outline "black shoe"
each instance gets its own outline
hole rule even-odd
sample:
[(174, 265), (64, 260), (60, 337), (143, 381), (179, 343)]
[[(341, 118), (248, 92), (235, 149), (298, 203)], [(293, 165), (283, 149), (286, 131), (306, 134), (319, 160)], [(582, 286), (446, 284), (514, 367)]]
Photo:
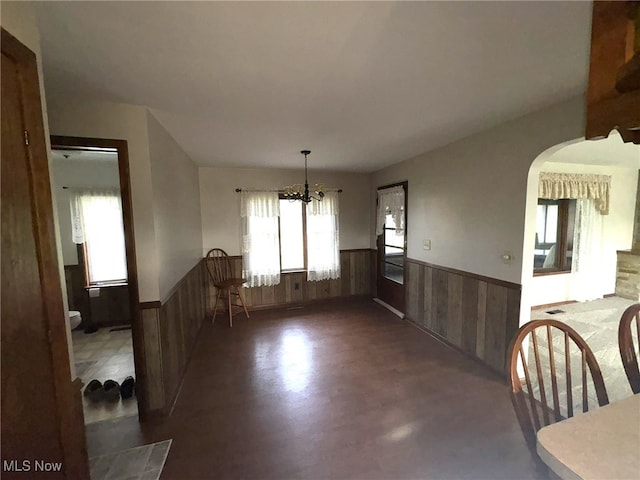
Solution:
[(104, 393), (103, 385), (99, 380), (93, 379), (88, 384), (84, 391), (84, 395), (89, 398), (92, 402), (97, 402), (103, 399)]
[(112, 380), (106, 380), (103, 387), (104, 391), (104, 396), (107, 401), (114, 402), (118, 400), (120, 396), (120, 386), (116, 381)]
[(120, 392), (122, 399), (127, 399), (132, 397), (134, 393), (135, 381), (132, 376), (127, 376), (123, 381), (120, 387)]

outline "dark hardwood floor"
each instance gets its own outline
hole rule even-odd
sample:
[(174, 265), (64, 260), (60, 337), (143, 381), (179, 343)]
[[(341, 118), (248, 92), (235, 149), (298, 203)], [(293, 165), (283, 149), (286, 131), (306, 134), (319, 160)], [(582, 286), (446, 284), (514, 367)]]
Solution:
[(250, 321), (239, 315), (230, 330), (224, 320), (203, 326), (173, 413), (169, 418), (138, 425), (136, 418), (92, 425), (87, 430), (91, 456), (154, 441), (173, 439), (162, 479), (296, 478), (311, 479), (337, 478), (434, 479), (529, 479), (542, 477), (531, 458), (515, 418), (505, 382), (493, 373), (368, 300), (311, 306), (303, 309), (253, 312)]

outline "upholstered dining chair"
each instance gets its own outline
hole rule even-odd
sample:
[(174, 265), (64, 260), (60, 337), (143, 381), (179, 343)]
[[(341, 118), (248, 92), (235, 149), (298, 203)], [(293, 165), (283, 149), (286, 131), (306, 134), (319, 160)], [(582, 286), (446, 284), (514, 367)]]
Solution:
[[(623, 313), (619, 324), (618, 335), (618, 340), (620, 353), (623, 365), (631, 388), (634, 394), (640, 393), (640, 372), (638, 364), (638, 351), (640, 348), (640, 303), (629, 306)], [(639, 346), (634, 345), (634, 331)]]
[[(510, 344), (508, 356), (509, 368), (510, 393), (515, 412), (527, 444), (536, 459), (536, 434), (542, 427), (574, 416), (574, 395), (580, 399), (583, 413), (589, 410), (589, 390), (594, 390), (598, 406), (606, 406), (609, 402), (601, 371), (592, 351), (582, 337), (573, 329), (560, 321), (549, 319), (531, 321), (520, 327)], [(592, 380), (592, 389), (589, 388), (588, 372)], [(572, 375), (575, 366), (578, 374)]]
[[(227, 298), (227, 306), (229, 318), (229, 327), (233, 326), (233, 307), (239, 307), (243, 308), (247, 318), (250, 318), (244, 299), (242, 291), (242, 286), (246, 281), (245, 279), (234, 277), (231, 262), (227, 253), (223, 249), (215, 248), (209, 251), (206, 256), (206, 266), (213, 284), (217, 291), (212, 321), (214, 324), (218, 306), (221, 295), (225, 294)], [(241, 305), (232, 302), (232, 296), (239, 298)]]

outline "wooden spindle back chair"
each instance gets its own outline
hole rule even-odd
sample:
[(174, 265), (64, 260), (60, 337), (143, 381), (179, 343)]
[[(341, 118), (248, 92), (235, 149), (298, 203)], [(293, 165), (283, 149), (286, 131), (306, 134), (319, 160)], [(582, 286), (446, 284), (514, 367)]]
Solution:
[[(247, 280), (238, 277), (234, 277), (231, 262), (227, 254), (223, 249), (215, 248), (209, 251), (206, 256), (206, 264), (208, 272), (216, 290), (216, 300), (212, 320), (214, 324), (217, 311), (219, 298), (222, 294), (226, 293), (229, 319), (229, 326), (232, 327), (233, 319), (233, 307), (242, 307), (247, 317), (250, 318), (244, 299), (242, 291), (242, 286)], [(240, 299), (241, 305), (232, 302), (232, 295)]]
[[(574, 415), (574, 398), (573, 391), (581, 382), (582, 392), (581, 399), (583, 413), (589, 410), (587, 371), (590, 373), (599, 406), (607, 405), (609, 402), (601, 371), (592, 351), (581, 336), (573, 329), (559, 320), (532, 320), (521, 327), (512, 340), (508, 353), (511, 399), (523, 434), (530, 450), (536, 457), (536, 435), (538, 430), (544, 426), (563, 420)], [(578, 367), (581, 372), (573, 385), (572, 366)], [(566, 392), (566, 405), (561, 405), (560, 392)], [(530, 355), (528, 359), (523, 345), (528, 339)], [(547, 349), (540, 349), (540, 338), (548, 344)], [(555, 344), (563, 348), (554, 351), (554, 338), (562, 340)], [(549, 371), (543, 371), (544, 360), (548, 360)], [(518, 364), (522, 365), (523, 379), (518, 370)], [(571, 359), (571, 349), (577, 354), (577, 358)], [(542, 331), (543, 337), (538, 337)], [(558, 363), (562, 368), (557, 368)], [(546, 391), (549, 386), (551, 391)]]
[[(640, 303), (629, 306), (624, 312), (619, 323), (618, 336), (619, 349), (623, 365), (631, 388), (634, 394), (640, 393), (640, 372), (638, 364), (638, 353), (640, 346)], [(636, 341), (639, 345), (637, 347), (634, 342), (634, 332)]]

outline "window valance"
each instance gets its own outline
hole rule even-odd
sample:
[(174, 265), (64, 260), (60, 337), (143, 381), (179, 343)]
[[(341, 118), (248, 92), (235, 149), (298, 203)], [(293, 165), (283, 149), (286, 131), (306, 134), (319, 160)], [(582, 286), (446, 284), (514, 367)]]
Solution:
[(586, 174), (575, 174), (544, 172), (540, 172), (538, 197), (545, 199), (592, 199), (598, 212), (603, 215), (609, 214), (609, 205), (611, 176), (606, 175)]
[(376, 235), (381, 235), (385, 226), (386, 215), (390, 214), (393, 217), (397, 230), (402, 230), (404, 227), (404, 214), (405, 192), (403, 186), (395, 186), (397, 187), (386, 188), (382, 190), (378, 190), (378, 202), (376, 228)]

